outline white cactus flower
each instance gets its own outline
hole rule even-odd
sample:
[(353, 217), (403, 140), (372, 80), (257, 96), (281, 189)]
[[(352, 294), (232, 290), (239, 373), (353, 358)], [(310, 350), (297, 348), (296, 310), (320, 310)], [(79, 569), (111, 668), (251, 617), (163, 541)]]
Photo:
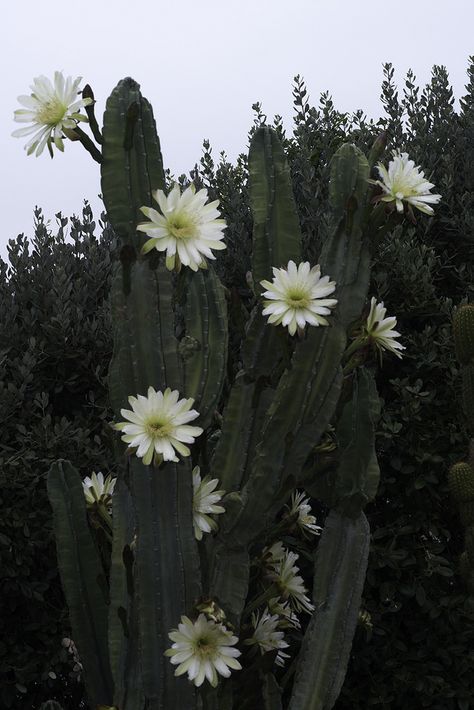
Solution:
[(270, 614), (267, 607), (262, 613), (252, 613), (252, 623), (254, 630), (252, 636), (243, 643), (247, 645), (258, 645), (262, 654), (266, 653), (270, 651), (279, 650), (274, 661), (278, 666), (283, 667), (285, 663), (285, 659), (290, 658), (289, 654), (285, 653), (282, 649), (288, 648), (289, 644), (284, 639), (284, 632), (278, 629), (281, 620), (277, 614)]
[(115, 428), (123, 432), (122, 439), (132, 448), (136, 448), (136, 455), (143, 460), (144, 465), (149, 465), (155, 454), (164, 461), (178, 462), (175, 450), (184, 457), (190, 456), (190, 449), (185, 445), (194, 443), (195, 438), (204, 432), (202, 428), (187, 424), (198, 417), (199, 413), (191, 408), (194, 402), (193, 398), (185, 399), (179, 399), (179, 391), (168, 388), (163, 392), (155, 391), (153, 387), (148, 387), (148, 397), (142, 395), (130, 396), (128, 399), (133, 411), (122, 409), (120, 414), (129, 421), (114, 424)]
[(178, 666), (174, 673), (177, 677), (187, 672), (188, 679), (200, 687), (206, 678), (213, 687), (217, 687), (219, 673), (222, 677), (229, 677), (232, 670), (238, 670), (242, 668), (237, 658), (242, 653), (234, 647), (239, 639), (222, 625), (208, 619), (202, 612), (194, 623), (187, 617), (183, 615), (177, 629), (168, 634), (173, 643), (171, 648), (165, 651), (172, 664)]
[(337, 299), (328, 299), (327, 296), (334, 292), (336, 285), (334, 281), (330, 281), (328, 276), (321, 277), (320, 265), (311, 268), (309, 262), (302, 262), (298, 266), (290, 260), (286, 268), (280, 268), (272, 267), (274, 276), (272, 282), (265, 280), (260, 282), (263, 287), (264, 306), (263, 315), (268, 317), (268, 323), (288, 327), (290, 335), (294, 335), (298, 328), (301, 332), (307, 324), (315, 326), (324, 325), (329, 325), (326, 318), (337, 303)]
[(83, 481), (83, 488), (87, 506), (92, 506), (96, 503), (100, 503), (108, 506), (110, 503), (114, 488), (117, 480), (110, 475), (105, 478), (100, 471), (97, 475), (94, 471), (90, 477), (85, 477)]
[(316, 517), (311, 514), (311, 507), (309, 503), (309, 498), (307, 498), (304, 491), (296, 491), (292, 493), (291, 501), (291, 505), (288, 510), (287, 516), (292, 517), (296, 516), (296, 525), (300, 528), (303, 533), (308, 533), (312, 535), (317, 535), (321, 533), (322, 528), (316, 524)]
[(225, 508), (217, 504), (225, 493), (223, 490), (215, 490), (219, 482), (218, 479), (211, 479), (208, 475), (201, 480), (200, 469), (197, 465), (192, 471), (193, 477), (193, 520), (195, 536), (197, 540), (201, 540), (204, 532), (205, 534), (217, 529), (217, 523), (209, 516), (225, 513)]
[(307, 595), (303, 579), (299, 573), (299, 569), (295, 564), (299, 557), (296, 553), (286, 550), (283, 547), (284, 551), (284, 556), (269, 562), (269, 577), (278, 587), (283, 600), (288, 600), (295, 611), (299, 612), (303, 611), (310, 613), (315, 609)]
[(401, 214), (404, 210), (404, 202), (431, 216), (434, 212), (428, 203), (435, 204), (440, 201), (442, 195), (429, 193), (434, 185), (426, 180), (424, 173), (409, 157), (407, 153), (400, 153), (394, 152), (394, 158), (389, 162), (388, 171), (382, 163), (376, 165), (381, 179), (370, 182), (381, 187), (385, 194), (380, 199), (384, 202), (395, 202), (396, 209)]
[(144, 232), (150, 238), (142, 248), (142, 253), (146, 253), (154, 248), (160, 252), (166, 252), (166, 265), (169, 270), (180, 269), (181, 265), (189, 266), (193, 271), (206, 267), (206, 258), (214, 260), (213, 250), (223, 250), (227, 246), (222, 242), (225, 221), (219, 218), (218, 201), (214, 201), (207, 204), (208, 194), (205, 188), (196, 192), (194, 185), (188, 186), (181, 195), (179, 186), (175, 184), (167, 197), (162, 190), (153, 191), (152, 196), (159, 205), (161, 213), (151, 207), (144, 206), (140, 208), (142, 212), (150, 221), (138, 224), (137, 230)]
[(87, 116), (80, 114), (80, 109), (92, 103), (92, 99), (88, 98), (84, 99), (78, 98), (79, 88), (82, 77), (65, 79), (62, 72), (56, 71), (54, 77), (54, 84), (45, 76), (36, 77), (31, 86), (32, 94), (19, 96), (18, 101), (27, 108), (18, 109), (14, 113), (14, 121), (21, 123), (33, 123), (30, 127), (21, 128), (11, 133), (15, 137), (34, 135), (25, 146), (28, 156), (36, 150), (36, 156), (40, 155), (47, 145), (52, 158), (52, 143), (62, 152), (64, 148), (64, 129), (74, 129), (79, 121), (88, 121)]
[(394, 353), (397, 357), (402, 358), (400, 351), (406, 348), (396, 340), (401, 334), (393, 329), (396, 325), (397, 321), (396, 317), (385, 317), (386, 313), (386, 309), (383, 302), (377, 303), (375, 297), (371, 297), (371, 302), (370, 311), (366, 322), (365, 331), (366, 335), (379, 351), (387, 350)]

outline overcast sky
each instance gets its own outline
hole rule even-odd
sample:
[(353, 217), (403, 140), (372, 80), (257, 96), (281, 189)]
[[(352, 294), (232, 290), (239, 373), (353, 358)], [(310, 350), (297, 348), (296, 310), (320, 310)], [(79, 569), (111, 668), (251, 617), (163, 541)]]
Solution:
[(173, 0), (82, 0), (78, 3), (39, 5), (37, 0), (24, 0), (3, 5), (0, 50), (3, 98), (0, 117), (3, 151), (3, 186), (0, 192), (1, 221), (0, 254), (5, 255), (7, 240), (22, 231), (31, 236), (34, 205), (41, 206), (49, 220), (60, 210), (66, 215), (80, 212), (84, 197), (99, 211), (99, 168), (78, 143), (66, 143), (65, 153), (50, 159), (46, 151), (38, 158), (27, 155), (23, 148), (25, 140), (11, 137), (18, 94), (29, 94), (32, 78), (42, 74), (52, 77), (57, 68), (92, 85), (97, 101), (97, 114), (100, 121), (107, 96), (121, 77), (133, 76), (153, 105), (166, 166), (176, 174), (188, 171), (200, 157), (203, 138), (209, 138), (216, 154), (224, 148), (232, 160), (245, 147), (247, 133), (252, 121), (251, 104), (260, 100), (269, 118), (279, 112), (289, 127), (292, 113), (291, 79), (298, 73), (304, 77), (314, 104), (322, 91), (329, 90), (339, 110), (352, 111), (361, 108), (374, 118), (382, 113), (379, 99), (383, 62), (393, 62), (399, 84), (410, 67), (423, 85), (429, 78), (432, 64), (446, 65), (457, 97), (463, 96), (468, 58), (474, 51), (474, 0), (400, 0), (394, 3), (366, 0)]

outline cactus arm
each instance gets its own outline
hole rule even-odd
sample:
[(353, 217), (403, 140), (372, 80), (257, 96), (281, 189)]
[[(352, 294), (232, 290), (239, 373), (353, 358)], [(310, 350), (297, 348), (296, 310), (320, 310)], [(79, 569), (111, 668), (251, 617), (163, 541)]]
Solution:
[(331, 710), (334, 706), (344, 681), (354, 634), (357, 622), (367, 565), (370, 537), (368, 522), (362, 512), (355, 520), (334, 511), (328, 515), (316, 555), (313, 596), (313, 602), (316, 607), (304, 637), (299, 657), (289, 710)]
[[(249, 153), (249, 190), (254, 223), (253, 228), (253, 277), (256, 291), (260, 292), (259, 280), (272, 277), (272, 266), (285, 266), (291, 258), (299, 263), (301, 259), (301, 233), (292, 191), (289, 167), (280, 141), (275, 131), (267, 127), (261, 127), (253, 135)], [(229, 422), (224, 427), (212, 466), (213, 473), (218, 476), (227, 491), (237, 490), (248, 475), (247, 463), (253, 456), (253, 448), (259, 435), (258, 425), (262, 419), (262, 407), (259, 403), (262, 393), (266, 391), (269, 380), (280, 367), (283, 354), (282, 344), (284, 340), (275, 328), (267, 325), (260, 302), (255, 308), (248, 324), (242, 350), (243, 369), (237, 378), (230, 396), (229, 409), (223, 418)], [(268, 391), (264, 394), (264, 407), (268, 404), (271, 397)], [(253, 439), (252, 450), (249, 449), (251, 431)]]
[(338, 464), (335, 472), (331, 470), (312, 480), (307, 478), (304, 484), (308, 493), (331, 507), (337, 506), (347, 514), (355, 514), (375, 497), (379, 481), (380, 473), (375, 448), (375, 428), (380, 412), (380, 403), (372, 374), (366, 368), (359, 368), (353, 373), (352, 398), (344, 405), (336, 427), (336, 437), (338, 448)]
[(283, 710), (281, 695), (281, 690), (273, 673), (264, 673), (262, 676), (262, 695), (264, 703), (262, 710)]
[(140, 94), (139, 85), (132, 79), (128, 78), (119, 82), (107, 101), (103, 127), (103, 161), (101, 167), (101, 183), (106, 211), (116, 233), (121, 238), (122, 243), (137, 248), (144, 238), (137, 235), (136, 224), (144, 219), (139, 207), (152, 205), (151, 190), (164, 189), (165, 181), (161, 153), (151, 106)]
[(238, 490), (243, 476), (249, 448), (249, 444), (254, 413), (253, 399), (255, 391), (255, 382), (247, 383), (240, 377), (233, 386), (224, 412), (221, 436), (215, 450), (211, 465), (212, 475), (219, 478), (221, 487), (227, 492)]
[(120, 270), (116, 272), (112, 288), (112, 310), (114, 317), (114, 351), (109, 370), (109, 390), (112, 406), (118, 417), (121, 407), (127, 407), (127, 397), (138, 393), (146, 395), (149, 385), (161, 390), (167, 386), (181, 390), (181, 369), (177, 354), (177, 341), (174, 335), (174, 321), (172, 307), (172, 275), (162, 266), (151, 270), (149, 261), (136, 261), (131, 267), (128, 293), (124, 293)]
[(174, 669), (163, 654), (170, 645), (168, 632), (177, 627), (181, 616), (193, 606), (199, 595), (199, 574), (197, 556), (188, 549), (193, 541), (192, 520), (192, 479), (189, 464), (168, 464), (157, 471), (143, 465), (137, 460), (131, 460), (131, 486), (137, 513), (136, 582), (142, 677), (144, 693), (151, 707), (192, 708), (195, 702), (193, 686), (186, 682), (177, 682), (174, 676)]
[(207, 270), (200, 270), (191, 276), (186, 300), (185, 319), (186, 336), (193, 339), (197, 345), (188, 356), (184, 358), (184, 390), (186, 397), (194, 397), (195, 406), (200, 413), (200, 424), (204, 429), (209, 426), (220, 399), (226, 371), (228, 338), (227, 319), (227, 309), (224, 290), (210, 265)]
[(134, 710), (142, 707), (144, 702), (138, 661), (136, 612), (133, 602), (133, 555), (131, 548), (135, 530), (135, 522), (130, 493), (123, 477), (119, 477), (116, 484), (113, 497), (113, 537), (110, 572), (110, 601), (108, 623), (108, 634), (110, 665), (114, 681), (114, 704), (122, 710)]
[(89, 528), (81, 477), (75, 468), (67, 461), (59, 461), (54, 463), (49, 471), (47, 485), (49, 498), (54, 514), (54, 526), (59, 566), (75, 641), (83, 664), (87, 693), (92, 706), (102, 703), (106, 705), (112, 703), (113, 685), (109, 662), (107, 643), (107, 607), (106, 580), (97, 550)]
[(329, 198), (332, 224), (332, 233), (324, 243), (321, 255), (322, 272), (330, 275), (337, 283), (336, 295), (338, 299), (337, 316), (340, 323), (346, 327), (359, 316), (364, 304), (369, 284), (370, 264), (370, 256), (366, 237), (364, 233), (366, 216), (364, 206), (368, 189), (369, 165), (364, 155), (353, 144), (344, 144), (334, 155), (331, 161)]
[(272, 267), (286, 266), (290, 258), (298, 263), (301, 259), (301, 233), (292, 190), (290, 172), (283, 148), (275, 131), (266, 126), (262, 126), (253, 134), (249, 154), (249, 167), (250, 201), (254, 220), (253, 235), (252, 271), (257, 292), (262, 291), (259, 282), (263, 279), (272, 278)]
[(344, 333), (335, 326), (322, 333), (315, 330), (299, 345), (293, 357), (291, 369), (283, 375), (263, 426), (262, 438), (257, 448), (250, 478), (242, 493), (245, 505), (238, 523), (238, 536), (247, 540), (254, 539), (264, 527), (267, 514), (278, 491), (284, 483), (285, 476), (295, 476), (331, 420), (338, 400), (342, 379), (342, 372), (339, 364), (345, 344)]
[(276, 330), (267, 326), (261, 313), (261, 306), (257, 305), (252, 314), (246, 330), (246, 337), (242, 347), (242, 358), (243, 368), (239, 373), (229, 395), (228, 403), (224, 412), (222, 434), (215, 451), (212, 463), (213, 474), (220, 479), (222, 487), (228, 492), (238, 490), (248, 477), (256, 446), (259, 440), (264, 415), (273, 397), (274, 391), (270, 384), (275, 372), (281, 368), (282, 352), (282, 340)]
[[(151, 204), (151, 190), (164, 187), (164, 178), (155, 126), (148, 102), (142, 98), (137, 84), (128, 78), (119, 83), (108, 101), (104, 118), (102, 182), (105, 203), (114, 229), (122, 240), (121, 265), (114, 278), (112, 309), (114, 324), (114, 353), (109, 372), (109, 385), (112, 404), (117, 417), (131, 395), (146, 394), (149, 385), (161, 391), (168, 387), (183, 393), (182, 365), (176, 340), (172, 276), (153, 255), (143, 258), (135, 253), (142, 237), (136, 233), (136, 224), (141, 219), (139, 207)], [(130, 649), (131, 659), (124, 672), (133, 674), (125, 694), (125, 710), (134, 710), (135, 697), (131, 686), (138, 662), (145, 706), (151, 710), (176, 707), (192, 710), (196, 705), (194, 687), (185, 680), (175, 680), (173, 667), (163, 653), (171, 644), (167, 634), (180, 623), (181, 614), (190, 612), (200, 592), (199, 562), (192, 521), (192, 478), (189, 462), (162, 465), (159, 469), (147, 467), (132, 454), (129, 466), (130, 489), (136, 518), (136, 541), (133, 567), (134, 579), (132, 601), (128, 617), (138, 630), (138, 647)]]
[(370, 372), (364, 368), (359, 368), (354, 374), (352, 400), (345, 405), (338, 424), (336, 435), (341, 452), (339, 463), (335, 479), (335, 493), (337, 502), (343, 504), (347, 513), (351, 509), (359, 510), (375, 497), (379, 480), (379, 472), (375, 449), (375, 428), (380, 412), (380, 404), (374, 379)]

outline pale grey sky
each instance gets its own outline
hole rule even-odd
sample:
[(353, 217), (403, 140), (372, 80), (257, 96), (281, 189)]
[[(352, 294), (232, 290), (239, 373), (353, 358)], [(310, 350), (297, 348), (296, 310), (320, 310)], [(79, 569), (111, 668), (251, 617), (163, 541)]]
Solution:
[(382, 113), (379, 99), (383, 62), (393, 62), (399, 84), (410, 67), (423, 85), (429, 78), (432, 64), (446, 65), (458, 99), (464, 92), (468, 56), (474, 53), (474, 4), (472, 0), (399, 0), (394, 4), (371, 0), (181, 0), (177, 2), (157, 0), (83, 0), (79, 3), (39, 7), (37, 0), (24, 0), (2, 7), (0, 59), (3, 68), (0, 122), (3, 150), (3, 187), (0, 193), (1, 222), (0, 254), (5, 255), (7, 240), (20, 232), (32, 234), (33, 208), (37, 203), (51, 221), (60, 209), (66, 216), (80, 212), (84, 197), (99, 211), (99, 167), (77, 143), (66, 143), (65, 152), (51, 160), (46, 151), (38, 158), (27, 155), (23, 148), (26, 139), (11, 138), (18, 94), (28, 94), (32, 78), (42, 74), (52, 77), (56, 69), (92, 85), (97, 101), (97, 114), (100, 121), (107, 96), (121, 77), (133, 76), (153, 105), (166, 166), (176, 174), (188, 171), (200, 157), (203, 138), (209, 138), (216, 155), (224, 148), (232, 160), (244, 148), (252, 117), (251, 104), (260, 100), (269, 118), (279, 112), (289, 128), (292, 112), (291, 79), (298, 73), (304, 77), (315, 104), (321, 91), (329, 90), (338, 108), (351, 111), (361, 108), (374, 117)]

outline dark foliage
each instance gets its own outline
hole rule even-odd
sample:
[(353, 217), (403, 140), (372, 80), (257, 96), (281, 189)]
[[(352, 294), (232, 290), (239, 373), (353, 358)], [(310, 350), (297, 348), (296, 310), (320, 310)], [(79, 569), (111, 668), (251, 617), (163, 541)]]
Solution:
[(58, 576), (52, 532), (51, 511), (46, 494), (45, 476), (54, 458), (71, 458), (85, 475), (94, 470), (109, 470), (106, 375), (111, 352), (110, 322), (105, 300), (108, 294), (110, 267), (114, 242), (109, 230), (99, 223), (100, 241), (93, 235), (97, 228), (87, 205), (81, 218), (66, 219), (57, 214), (58, 225), (54, 231), (45, 224), (40, 209), (35, 212), (35, 236), (31, 243), (22, 236), (9, 242), (10, 267), (1, 262), (0, 294), (0, 499), (2, 510), (0, 526), (0, 591), (2, 610), (0, 618), (0, 707), (30, 710), (48, 698), (58, 697), (68, 708), (78, 709), (83, 692), (73, 668), (72, 657), (62, 645), (62, 638), (68, 636), (67, 616)]

